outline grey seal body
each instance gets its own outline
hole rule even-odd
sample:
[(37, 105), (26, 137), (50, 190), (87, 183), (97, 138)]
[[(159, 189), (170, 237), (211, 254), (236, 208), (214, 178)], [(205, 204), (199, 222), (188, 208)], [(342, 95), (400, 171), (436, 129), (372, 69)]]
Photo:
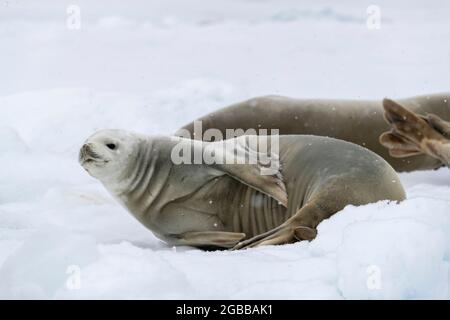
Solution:
[[(279, 96), (266, 96), (251, 99), (216, 111), (200, 118), (196, 121), (202, 121), (202, 130), (217, 129), (226, 137), (226, 129), (278, 129), (281, 135), (305, 134), (331, 137), (355, 143), (371, 150), (381, 156), (398, 171), (408, 171), (434, 169), (443, 165), (441, 161), (426, 155), (416, 155), (401, 159), (392, 157), (387, 149), (380, 144), (379, 136), (390, 128), (383, 117), (384, 111), (382, 101), (306, 99), (297, 99)], [(412, 112), (424, 115), (430, 113), (434, 114), (445, 120), (450, 121), (450, 93), (437, 94), (420, 96), (396, 100)], [(181, 128), (194, 133), (194, 121)], [(183, 135), (184, 131), (180, 129), (175, 135)]]
[[(257, 162), (252, 164), (188, 163), (175, 164), (173, 160), (174, 150), (181, 147), (184, 151), (221, 153), (225, 145), (232, 145), (232, 153), (247, 156), (255, 151), (249, 141), (262, 137), (248, 136), (217, 142), (205, 142), (172, 137), (150, 137), (108, 130), (99, 132), (88, 139), (81, 153), (80, 160), (84, 168), (93, 176), (99, 179), (110, 192), (116, 198), (143, 224), (162, 240), (172, 245), (190, 245), (200, 247), (242, 248), (261, 245), (287, 243), (315, 238), (317, 224), (349, 204), (361, 205), (382, 200), (402, 200), (406, 196), (396, 172), (382, 158), (368, 150), (353, 144), (325, 137), (305, 136), (279, 136), (278, 155), (273, 154), (273, 147), (269, 144), (268, 154), (279, 164), (268, 174), (261, 174), (267, 165)], [(97, 160), (88, 160), (92, 154), (97, 155)], [(104, 146), (114, 144), (114, 151)]]

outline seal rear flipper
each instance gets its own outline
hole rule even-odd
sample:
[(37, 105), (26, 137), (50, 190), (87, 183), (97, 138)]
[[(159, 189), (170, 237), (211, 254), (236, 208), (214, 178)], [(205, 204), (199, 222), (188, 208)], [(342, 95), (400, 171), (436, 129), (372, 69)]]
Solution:
[(317, 234), (317, 229), (312, 228), (304, 226), (299, 226), (294, 229), (294, 235), (296, 239), (300, 241), (302, 240), (306, 240), (310, 241), (316, 238)]
[(294, 215), (278, 227), (256, 236), (238, 243), (232, 250), (237, 250), (268, 245), (280, 245), (304, 240), (311, 241), (317, 236), (317, 225), (323, 220), (328, 218), (335, 213), (324, 209), (316, 204), (320, 201), (320, 197), (319, 197), (298, 210)]
[(392, 128), (391, 132), (380, 135), (380, 142), (389, 149), (391, 155), (395, 157), (404, 157), (414, 153), (414, 148), (425, 154), (440, 160), (448, 166), (450, 163), (450, 140), (446, 137), (450, 128), (450, 124), (433, 115), (429, 115), (426, 117), (421, 116), (414, 113), (392, 100), (384, 99), (383, 104), (385, 111), (385, 117)]
[[(231, 177), (275, 199), (282, 205), (287, 207), (288, 199), (286, 188), (281, 171), (281, 165), (279, 161), (278, 146), (274, 145), (272, 139), (269, 146), (263, 146), (272, 137), (244, 136), (238, 138), (215, 142), (208, 144), (205, 148), (206, 151), (217, 155), (220, 154), (225, 161), (213, 164), (215, 168), (224, 172)], [(259, 152), (263, 147), (265, 152)], [(226, 159), (233, 159), (231, 163)], [(254, 149), (257, 145), (257, 150)]]
[(213, 247), (230, 248), (236, 245), (236, 244), (247, 236), (243, 233), (228, 232), (214, 231), (204, 231), (202, 232), (187, 232), (182, 234), (178, 236), (180, 240), (180, 244), (198, 247)]
[(393, 132), (386, 132), (380, 135), (379, 141), (382, 145), (389, 149), (389, 154), (394, 157), (399, 158), (409, 157), (415, 155), (424, 154), (421, 150), (409, 141), (401, 136), (398, 135)]
[[(383, 99), (383, 106), (385, 110), (385, 120), (391, 125), (393, 132), (414, 144), (421, 149), (420, 145), (424, 139), (435, 140), (445, 140), (445, 137), (428, 122), (426, 118), (412, 112), (396, 102), (389, 99)], [(430, 117), (431, 121), (436, 122), (436, 119)]]
[(436, 130), (440, 133), (446, 138), (450, 139), (450, 122), (445, 121), (437, 116), (437, 115), (432, 114), (428, 114), (426, 117), (426, 121)]

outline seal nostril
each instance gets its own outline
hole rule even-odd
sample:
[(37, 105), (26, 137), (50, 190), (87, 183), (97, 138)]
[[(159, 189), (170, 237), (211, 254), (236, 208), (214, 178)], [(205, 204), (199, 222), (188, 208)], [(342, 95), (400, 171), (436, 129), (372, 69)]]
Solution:
[(82, 149), (85, 154), (90, 154), (91, 152), (91, 148), (89, 144), (85, 144)]

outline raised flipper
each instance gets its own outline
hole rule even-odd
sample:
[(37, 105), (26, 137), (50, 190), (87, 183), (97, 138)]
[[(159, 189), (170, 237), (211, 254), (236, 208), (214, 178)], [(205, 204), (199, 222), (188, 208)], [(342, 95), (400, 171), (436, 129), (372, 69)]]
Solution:
[(178, 236), (179, 240), (179, 244), (198, 247), (210, 247), (231, 248), (237, 244), (241, 240), (247, 236), (243, 233), (226, 232), (212, 231), (207, 231), (203, 232), (187, 232)]
[(394, 157), (405, 157), (416, 154), (423, 153), (431, 156), (440, 160), (448, 166), (450, 163), (450, 141), (448, 137), (450, 132), (450, 123), (446, 122), (435, 115), (421, 116), (410, 111), (394, 101), (389, 99), (384, 99), (383, 104), (385, 111), (385, 118), (392, 128), (390, 132), (384, 133), (380, 136), (380, 143), (389, 149), (390, 154)]
[(445, 138), (450, 139), (450, 122), (445, 121), (440, 118), (436, 115), (432, 114), (428, 114), (426, 118), (427, 122), (436, 130), (444, 136)]
[[(238, 138), (213, 142), (175, 138), (175, 144), (171, 151), (171, 157), (176, 165), (172, 170), (172, 174), (175, 178), (171, 177), (173, 183), (169, 186), (172, 190), (171, 194), (177, 194), (181, 198), (190, 194), (192, 190), (200, 188), (208, 181), (226, 175), (276, 200), (283, 206), (288, 207), (288, 195), (282, 174), (278, 151), (278, 136), (242, 136)], [(190, 188), (186, 188), (182, 181), (188, 177), (190, 181)], [(199, 155), (200, 161), (197, 166), (195, 155)], [(189, 176), (184, 172), (190, 172)], [(186, 159), (184, 154), (188, 155)]]
[(298, 210), (296, 214), (278, 227), (239, 243), (231, 250), (236, 250), (267, 245), (280, 245), (305, 240), (311, 241), (316, 237), (317, 233), (316, 226), (322, 221), (330, 217), (334, 212), (332, 213), (325, 210), (316, 205), (316, 201), (313, 201)]
[[(287, 207), (288, 199), (286, 188), (281, 171), (278, 152), (272, 142), (271, 137), (253, 136), (242, 136), (238, 138), (210, 143), (205, 147), (203, 152), (209, 154), (213, 154), (220, 159), (232, 159), (231, 164), (226, 161), (213, 163), (211, 166), (225, 173), (235, 179), (275, 199), (284, 206)], [(265, 148), (262, 145), (268, 144)]]
[(379, 139), (382, 145), (389, 149), (389, 154), (394, 157), (399, 158), (409, 157), (416, 155), (423, 154), (419, 147), (405, 138), (398, 134), (397, 135), (393, 129), (392, 131), (383, 133)]

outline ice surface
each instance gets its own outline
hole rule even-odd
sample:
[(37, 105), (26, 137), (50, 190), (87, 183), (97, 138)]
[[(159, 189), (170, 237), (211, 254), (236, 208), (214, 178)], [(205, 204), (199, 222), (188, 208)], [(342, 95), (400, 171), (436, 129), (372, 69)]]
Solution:
[(162, 1), (137, 1), (131, 6), (119, 1), (78, 1), (82, 15), (82, 30), (68, 30), (66, 26), (66, 6), (52, 1), (0, 1), (0, 138), (0, 298), (273, 298), (278, 299), (301, 298), (398, 298), (402, 299), (449, 298), (450, 220), (450, 171), (445, 168), (435, 171), (400, 174), (409, 198), (401, 204), (382, 202), (361, 207), (348, 207), (320, 225), (318, 237), (313, 242), (235, 252), (204, 252), (190, 248), (171, 248), (160, 242), (118, 205), (96, 181), (88, 176), (77, 163), (78, 148), (89, 135), (100, 128), (122, 128), (150, 134), (170, 134), (186, 122), (217, 108), (255, 95), (281, 94), (299, 97), (348, 98), (374, 98), (407, 96), (449, 90), (450, 21), (448, 1), (429, 1), (423, 4), (407, 1), (378, 1), (382, 14), (382, 29), (368, 30), (365, 21), (368, 2), (350, 1), (332, 5), (324, 1)]

